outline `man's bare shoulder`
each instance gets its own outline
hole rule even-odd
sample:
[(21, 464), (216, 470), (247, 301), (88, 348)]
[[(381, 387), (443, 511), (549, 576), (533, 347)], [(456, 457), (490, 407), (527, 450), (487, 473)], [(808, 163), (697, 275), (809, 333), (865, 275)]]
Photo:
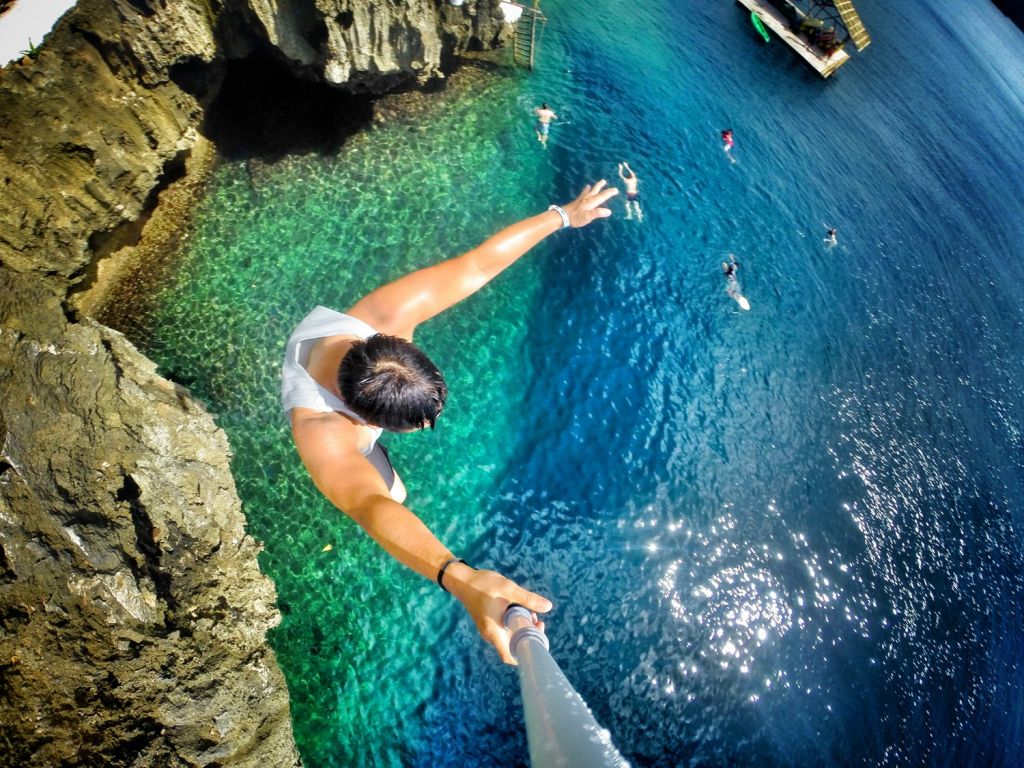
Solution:
[(342, 414), (335, 412), (324, 412), (298, 407), (291, 410), (292, 433), (296, 444), (304, 458), (309, 454), (329, 453), (335, 455), (351, 452), (358, 453), (359, 427)]
[(351, 515), (370, 497), (382, 496), (404, 500), (404, 486), (396, 485), (403, 493), (400, 499), (390, 494), (379, 473), (360, 450), (360, 441), (366, 437), (362, 434), (365, 428), (354, 423), (340, 413), (325, 413), (299, 408), (292, 410), (292, 428), (294, 440), (300, 456), (314, 484), (338, 508)]

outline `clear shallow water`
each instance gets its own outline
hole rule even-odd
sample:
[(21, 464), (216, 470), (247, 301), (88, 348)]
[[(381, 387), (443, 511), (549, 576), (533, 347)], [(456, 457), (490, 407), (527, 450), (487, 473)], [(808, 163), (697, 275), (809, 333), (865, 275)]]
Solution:
[[(986, 4), (953, 11), (929, 2), (857, 3), (875, 44), (824, 83), (778, 43), (759, 44), (738, 6), (726, 3), (683, 10), (669, 3), (550, 2), (540, 71), (464, 71), (448, 92), (411, 102), (330, 158), (298, 157), (270, 166), (227, 163), (197, 210), (179, 269), (125, 326), (164, 371), (203, 398), (232, 438), (235, 471), (253, 534), (267, 543), (261, 564), (277, 583), (285, 621), (272, 637), (291, 689), (296, 734), (306, 765), (521, 765), (526, 757), (515, 673), (499, 664), (452, 601), (376, 552), (376, 546), (318, 496), (301, 469), (277, 406), (279, 360), (290, 328), (315, 303), (343, 308), (377, 284), (475, 244), (503, 224), (571, 197), (583, 181), (615, 175), (615, 162), (626, 158), (640, 176), (645, 223), (615, 219), (552, 238), (485, 291), (424, 327), (418, 340), (446, 372), (453, 396), (436, 432), (388, 441), (414, 508), (454, 550), (476, 564), (496, 567), (554, 599), (547, 626), (556, 658), (634, 765), (1014, 765), (1023, 745), (1022, 464), (1024, 161), (1024, 36)], [(725, 294), (719, 262), (735, 252), (752, 312), (741, 314)], [(544, 99), (561, 115), (545, 153), (533, 137), (529, 110)], [(717, 136), (728, 125), (736, 131), (735, 165), (724, 160)], [(823, 247), (824, 223), (839, 227), (840, 246)]]

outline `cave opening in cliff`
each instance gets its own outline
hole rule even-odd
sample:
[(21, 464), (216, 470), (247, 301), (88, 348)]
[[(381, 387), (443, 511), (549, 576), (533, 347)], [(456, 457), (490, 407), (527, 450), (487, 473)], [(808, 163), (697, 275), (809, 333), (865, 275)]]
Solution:
[(331, 154), (338, 151), (347, 139), (367, 127), (372, 119), (374, 97), (367, 94), (351, 94), (329, 85), (297, 78), (283, 63), (264, 53), (228, 62), (219, 92), (206, 111), (202, 132), (214, 142), (222, 155), (231, 158), (258, 158), (271, 162), (292, 154)]

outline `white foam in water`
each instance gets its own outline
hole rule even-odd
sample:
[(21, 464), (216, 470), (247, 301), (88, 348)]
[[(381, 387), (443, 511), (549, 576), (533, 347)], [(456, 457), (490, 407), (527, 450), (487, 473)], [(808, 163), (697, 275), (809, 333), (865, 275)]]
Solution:
[(0, 18), (0, 61), (4, 65), (21, 58), (31, 45), (38, 46), (60, 18), (70, 9), (76, 5), (77, 0), (18, 0), (10, 10)]

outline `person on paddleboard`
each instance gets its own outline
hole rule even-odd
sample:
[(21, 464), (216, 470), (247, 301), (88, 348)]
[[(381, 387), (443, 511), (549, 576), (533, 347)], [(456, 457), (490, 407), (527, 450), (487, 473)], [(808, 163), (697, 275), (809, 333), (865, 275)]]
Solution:
[(408, 568), (433, 581), (463, 604), (483, 638), (493, 645), (505, 663), (515, 664), (508, 648), (509, 634), (501, 622), (505, 611), (514, 602), (536, 613), (551, 610), (551, 601), (525, 589), (495, 571), (472, 568), (443, 545), (406, 503), (406, 489), (379, 440), (383, 432), (405, 433), (433, 427), (447, 400), (447, 385), (439, 369), (411, 339), (418, 326), (475, 293), (545, 238), (564, 228), (581, 228), (612, 213), (604, 204), (619, 191), (602, 181), (586, 186), (576, 199), (512, 224), (464, 254), (412, 272), (365, 295), (343, 313), (319, 305), (300, 322), (288, 340), (282, 371), (282, 406), (289, 418), (297, 451), (317, 488), (338, 508), (365, 530), (387, 553)]

